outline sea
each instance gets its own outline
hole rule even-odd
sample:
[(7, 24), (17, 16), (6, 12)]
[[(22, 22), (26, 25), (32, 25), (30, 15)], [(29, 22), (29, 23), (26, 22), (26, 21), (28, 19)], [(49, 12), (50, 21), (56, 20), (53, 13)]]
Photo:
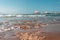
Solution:
[[(59, 16), (54, 15), (56, 16), (52, 15), (0, 15), (0, 29), (3, 27), (5, 28), (10, 27), (12, 27), (10, 26), (14, 24), (18, 22), (17, 21), (21, 23), (20, 21), (23, 20), (28, 20), (26, 21), (30, 20), (36, 22), (36, 21), (39, 22), (48, 24), (48, 26), (44, 27), (41, 29), (40, 30), (44, 32), (48, 32), (55, 33), (53, 32), (58, 33), (60, 33), (60, 16), (58, 15)], [(18, 30), (23, 31), (19, 29), (16, 29), (8, 31), (0, 32), (0, 36), (2, 37), (2, 40), (4, 36), (7, 40), (7, 38), (13, 39), (9, 37), (14, 37), (13, 34), (14, 36), (16, 32), (18, 32), (20, 31)], [(24, 31), (26, 31), (25, 29)], [(9, 24), (8, 25), (8, 23), (9, 23)], [(4, 30), (2, 30), (2, 31), (3, 31)], [(0, 30), (0, 31), (1, 31), (1, 30)]]
[[(56, 16), (52, 15), (0, 15), (0, 27), (7, 25), (5, 24), (4, 23), (4, 22), (9, 21), (10, 23), (10, 25), (14, 23), (18, 23), (16, 21), (26, 20), (37, 21), (42, 23), (46, 23), (50, 25), (42, 29), (45, 31), (50, 32), (60, 32), (60, 16), (58, 15), (59, 16), (54, 15)], [(3, 22), (3, 23), (2, 23), (2, 22)]]
[(44, 22), (59, 22), (60, 20), (60, 16), (55, 16), (51, 15), (53, 16), (49, 15), (0, 15), (0, 21), (4, 21), (17, 20), (34, 20)]

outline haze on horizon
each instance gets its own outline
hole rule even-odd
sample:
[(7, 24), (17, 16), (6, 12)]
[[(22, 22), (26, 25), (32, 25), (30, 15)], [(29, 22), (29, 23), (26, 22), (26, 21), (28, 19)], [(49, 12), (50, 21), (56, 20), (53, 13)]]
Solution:
[(0, 14), (31, 14), (36, 10), (41, 11), (39, 12), (43, 12), (47, 10), (49, 12), (54, 12), (52, 11), (56, 12), (60, 12), (60, 0), (0, 0)]

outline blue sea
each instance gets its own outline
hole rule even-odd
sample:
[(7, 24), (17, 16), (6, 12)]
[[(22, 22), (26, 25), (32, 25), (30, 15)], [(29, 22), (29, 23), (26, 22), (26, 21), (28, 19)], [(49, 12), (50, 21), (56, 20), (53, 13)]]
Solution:
[(44, 15), (22, 15), (18, 16), (20, 15), (15, 16), (17, 15), (12, 16), (14, 15), (9, 16), (5, 15), (7, 16), (4, 15), (2, 16), (0, 16), (0, 21), (4, 21), (17, 20), (34, 20), (44, 22), (53, 22), (60, 21), (60, 16), (51, 16), (49, 15), (50, 16)]

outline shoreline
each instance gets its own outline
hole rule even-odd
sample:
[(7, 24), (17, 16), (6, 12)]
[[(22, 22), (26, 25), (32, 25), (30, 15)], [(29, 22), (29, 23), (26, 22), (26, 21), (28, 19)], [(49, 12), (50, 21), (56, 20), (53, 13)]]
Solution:
[(60, 40), (60, 32), (58, 33), (54, 32), (52, 33), (47, 33), (47, 35), (46, 40)]
[[(12, 23), (12, 25), (10, 25), (11, 23), (9, 23), (10, 21), (7, 22), (4, 21), (3, 23), (5, 22), (5, 24), (8, 24), (8, 25), (6, 25), (7, 28), (15, 27), (14, 28), (12, 28), (13, 30), (12, 32), (10, 32), (11, 30), (9, 29), (9, 31), (8, 31), (8, 35), (10, 35), (9, 32), (12, 33), (13, 31), (16, 32), (14, 34), (19, 32), (22, 32), (22, 31), (25, 33), (26, 32), (28, 33), (28, 32), (32, 32), (33, 34), (34, 32), (39, 31), (40, 32), (41, 31), (43, 35), (45, 35), (46, 36), (46, 40), (60, 40), (60, 32), (57, 31), (55, 31), (55, 28), (56, 30), (59, 28), (60, 28), (59, 26), (60, 26), (60, 23), (57, 24), (55, 22), (54, 24), (46, 24), (46, 23), (41, 23), (37, 21), (14, 21), (14, 23)], [(16, 30), (14, 28), (19, 28), (19, 29)], [(10, 38), (10, 39), (8, 38), (8, 40), (11, 40), (12, 38)], [(46, 28), (43, 30), (43, 28)], [(52, 32), (49, 32), (49, 31), (52, 31)], [(13, 39), (16, 39), (13, 37)], [(20, 22), (22, 22), (22, 24)], [(10, 25), (9, 27), (8, 25)], [(9, 38), (10, 36), (8, 36)], [(16, 23), (16, 22), (18, 22)], [(20, 28), (21, 27), (21, 29)], [(24, 27), (22, 28), (22, 27)], [(37, 28), (35, 29), (35, 28)], [(51, 28), (53, 28), (51, 29)], [(23, 30), (21, 31), (21, 30)], [(32, 31), (32, 30), (34, 30)], [(18, 38), (16, 37), (16, 38)], [(58, 28), (57, 28), (58, 27)], [(15, 31), (14, 30), (15, 30)], [(19, 31), (20, 30), (20, 31)], [(18, 32), (17, 31), (18, 31)], [(7, 35), (6, 35), (7, 36)], [(3, 40), (4, 40), (4, 39)]]

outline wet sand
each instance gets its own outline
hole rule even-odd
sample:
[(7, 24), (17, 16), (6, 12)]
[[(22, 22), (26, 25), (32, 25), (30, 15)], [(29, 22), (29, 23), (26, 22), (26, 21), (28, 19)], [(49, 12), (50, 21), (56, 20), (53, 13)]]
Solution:
[(53, 32), (55, 33), (47, 33), (47, 35), (46, 40), (60, 40), (60, 33)]
[[(46, 38), (46, 40), (60, 40), (60, 33), (47, 33)], [(20, 40), (16, 37), (12, 37), (14, 38), (10, 38), (4, 39), (5, 38), (1, 39), (0, 40)]]
[(60, 22), (59, 24), (55, 23), (57, 24), (50, 24), (46, 27), (45, 28), (43, 31), (47, 34), (46, 36), (46, 40), (60, 40)]
[[(30, 24), (34, 26), (38, 26), (38, 28), (40, 28), (41, 24), (43, 27), (40, 31), (42, 31), (46, 37), (46, 39), (45, 40), (60, 40), (60, 24), (48, 24), (48, 26), (45, 27), (46, 24), (43, 23), (42, 25), (41, 23), (34, 23), (38, 25), (33, 25), (33, 24), (31, 24), (32, 22), (31, 21), (28, 21), (29, 22), (25, 21), (25, 25), (22, 25), (27, 27), (29, 27), (28, 29), (31, 28), (29, 27)], [(16, 35), (12, 37), (9, 37), (9, 38), (3, 38), (2, 39), (0, 38), (0, 40), (19, 40), (19, 38), (18, 37), (16, 37)], [(17, 25), (15, 24), (15, 25), (20, 27), (20, 24), (17, 24)], [(23, 29), (25, 28), (25, 32), (27, 28), (24, 27), (24, 28), (22, 28)], [(13, 33), (13, 31), (12, 32), (9, 31), (8, 34), (9, 32), (11, 33)], [(16, 30), (15, 32), (17, 32)], [(35, 27), (32, 27), (35, 28)], [(30, 32), (31, 30), (30, 31), (28, 30)], [(34, 32), (31, 32), (34, 33)], [(27, 23), (26, 23), (27, 22)], [(29, 24), (29, 25), (28, 24)], [(40, 24), (40, 25), (39, 24)], [(18, 31), (19, 31), (19, 30)], [(14, 33), (15, 34), (15, 33)], [(10, 34), (9, 34), (10, 35)]]

